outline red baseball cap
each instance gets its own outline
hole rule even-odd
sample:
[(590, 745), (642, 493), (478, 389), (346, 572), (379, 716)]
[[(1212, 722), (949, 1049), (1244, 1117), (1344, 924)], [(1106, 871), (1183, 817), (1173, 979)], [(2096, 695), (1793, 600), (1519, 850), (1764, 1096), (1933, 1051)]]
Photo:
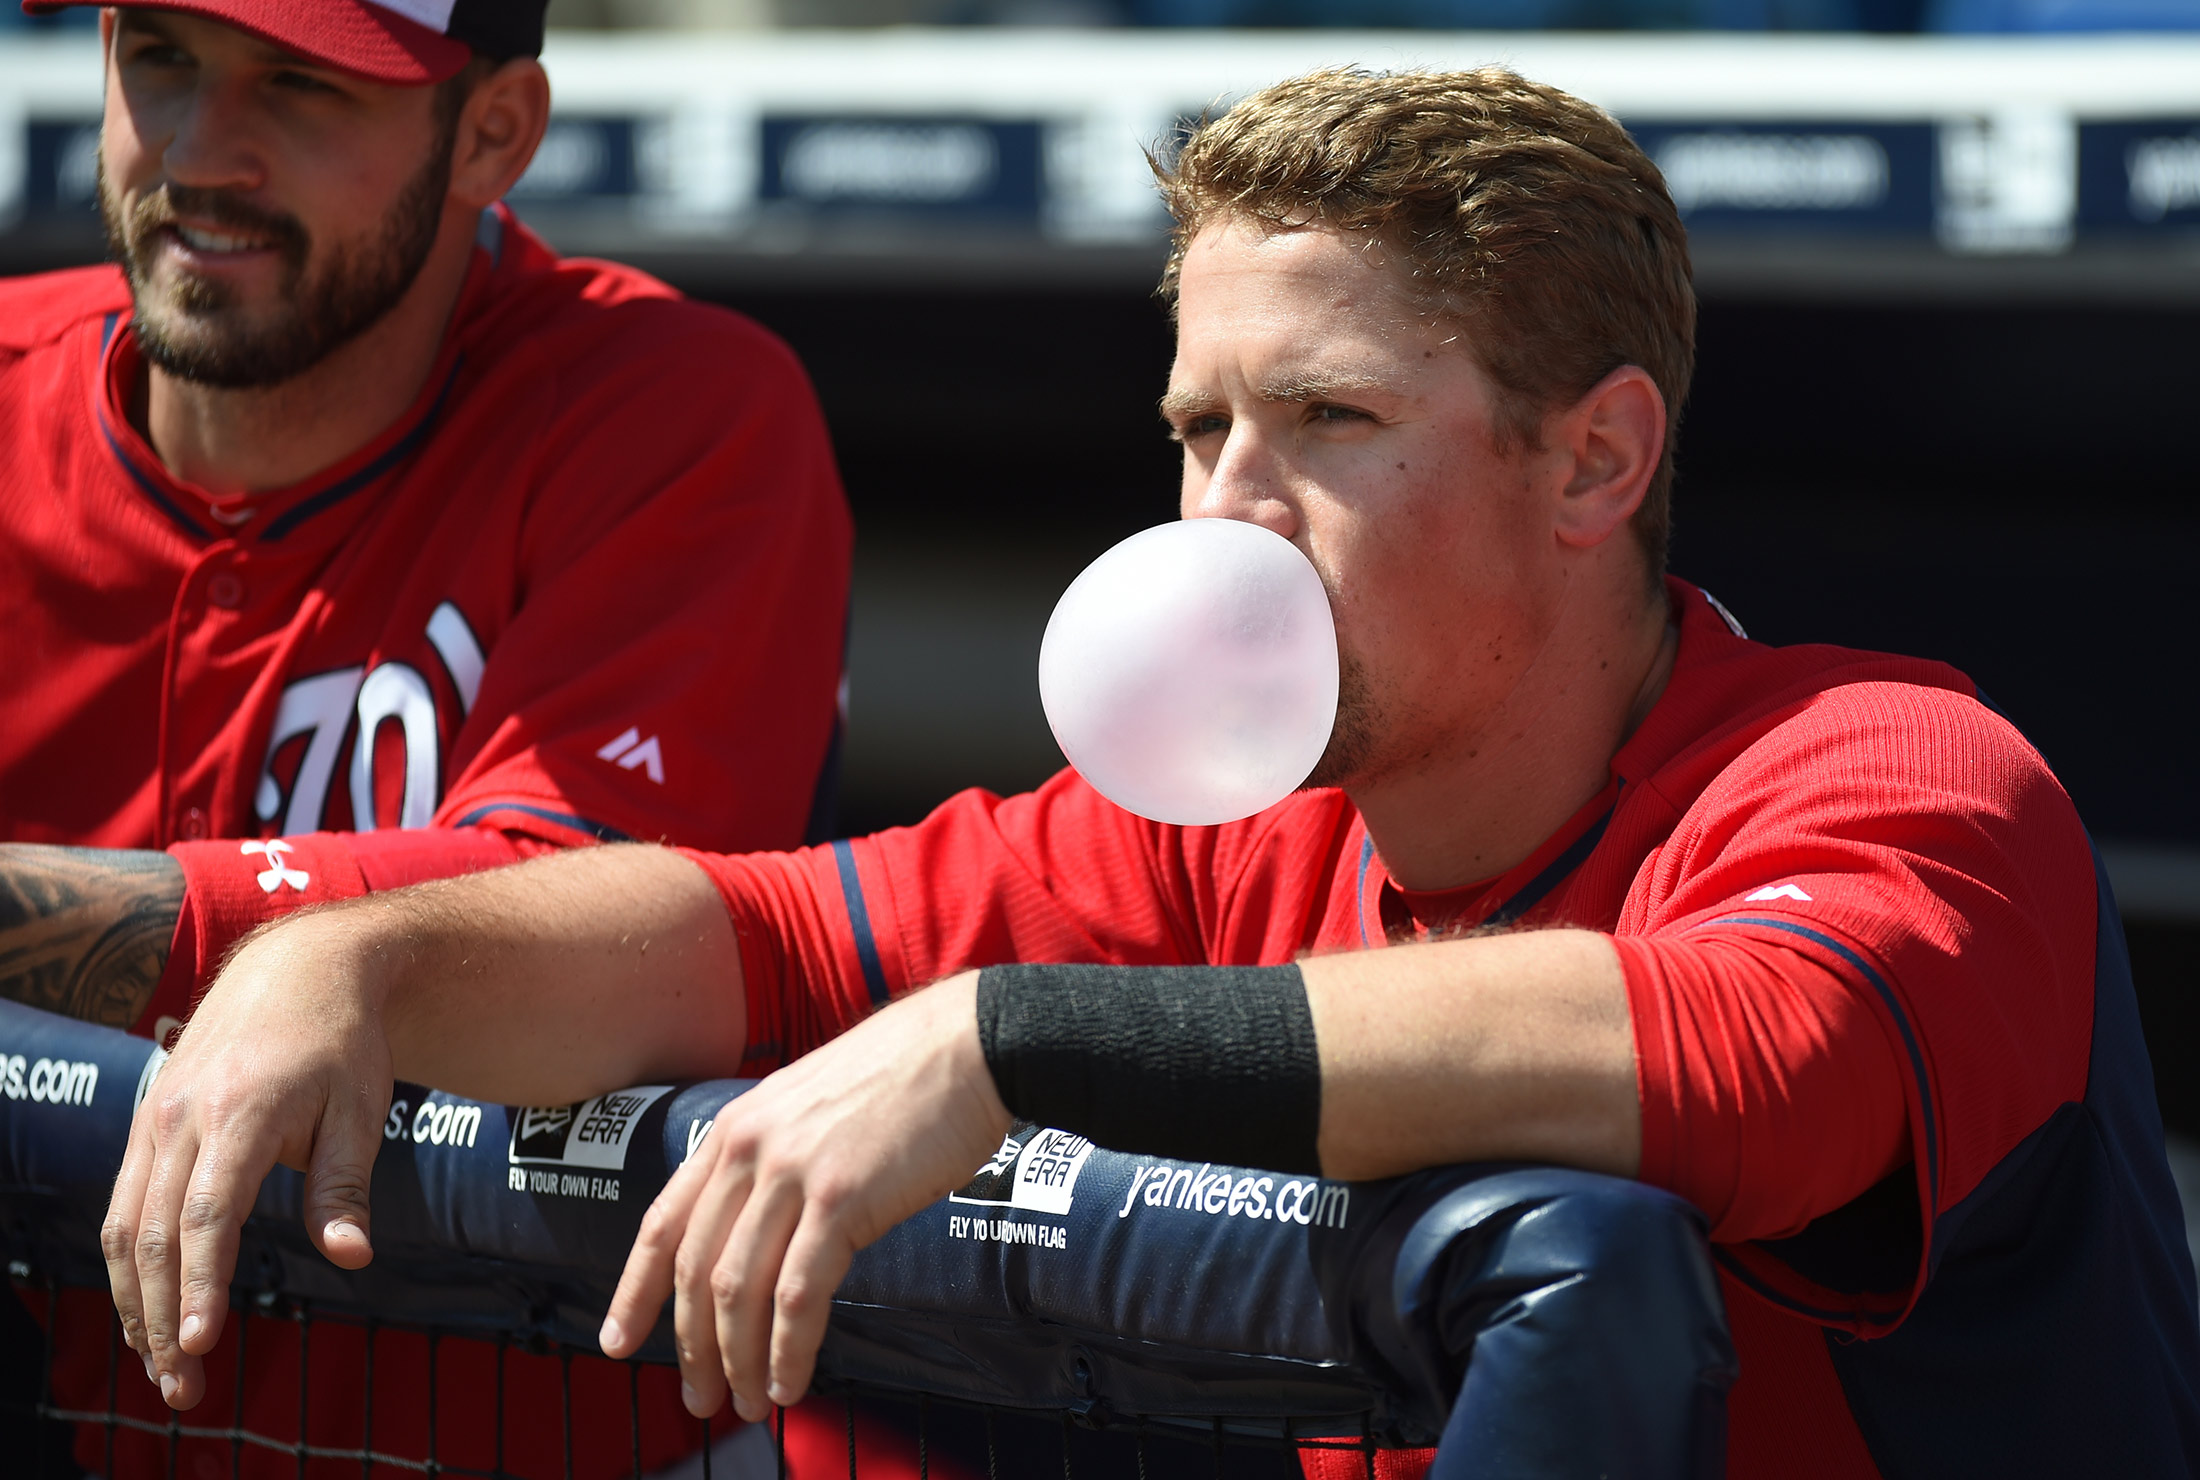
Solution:
[[(476, 53), (500, 60), (541, 53), (547, 0), (103, 0), (121, 8), (155, 9), (203, 17), (249, 33), (298, 55), (381, 83), (430, 84), (454, 76)], [(45, 13), (102, 0), (22, 0), (23, 11)]]

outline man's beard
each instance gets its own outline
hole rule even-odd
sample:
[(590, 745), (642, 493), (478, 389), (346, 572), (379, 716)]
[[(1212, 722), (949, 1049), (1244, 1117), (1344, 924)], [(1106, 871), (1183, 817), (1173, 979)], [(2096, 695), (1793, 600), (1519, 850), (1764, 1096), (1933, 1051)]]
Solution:
[(1375, 750), (1380, 721), (1379, 707), (1373, 695), (1364, 665), (1351, 653), (1339, 651), (1339, 691), (1337, 713), (1332, 732), (1323, 753), (1301, 788), (1344, 786), (1366, 770)]
[[(228, 389), (264, 388), (291, 381), (387, 315), (408, 291), (427, 261), (439, 228), (450, 175), (449, 141), (440, 141), (422, 168), (406, 183), (378, 235), (368, 242), (329, 246), (317, 273), (307, 276), (312, 240), (296, 217), (260, 209), (221, 191), (163, 184), (124, 210), (101, 170), (98, 193), (110, 254), (124, 269), (134, 297), (133, 334), (147, 360), (181, 381)], [(180, 271), (164, 292), (151, 281), (165, 228), (179, 216), (269, 243), (284, 264), (276, 302), (254, 320), (227, 284)]]

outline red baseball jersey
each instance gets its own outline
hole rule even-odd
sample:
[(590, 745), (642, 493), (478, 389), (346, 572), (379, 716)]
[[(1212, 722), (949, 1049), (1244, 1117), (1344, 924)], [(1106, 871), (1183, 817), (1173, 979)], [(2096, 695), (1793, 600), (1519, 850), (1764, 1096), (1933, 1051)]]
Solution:
[[(965, 792), (914, 828), (762, 859), (695, 855), (719, 883), (743, 943), (752, 1073), (804, 1052), (894, 995), (961, 969), (1014, 960), (1171, 964), (1272, 964), (1474, 924), (1564, 924), (1608, 932), (1623, 963), (1636, 1044), (1644, 1179), (1688, 1197), (1706, 1213), (1741, 1365), (1730, 1408), (1729, 1463), (1736, 1480), (1855, 1480), (1884, 1473), (2185, 1473), (2200, 1450), (2200, 1329), (2118, 928), (2073, 806), (2038, 754), (1953, 668), (1827, 647), (1770, 648), (1748, 641), (1704, 593), (1676, 580), (1679, 657), (1661, 701), (1613, 758), (1608, 786), (1530, 857), (1498, 878), (1434, 895), (1400, 890), (1341, 792), (1305, 791), (1246, 821), (1210, 829), (1162, 826), (1117, 810), (1069, 773), (1011, 800)], [(2042, 1417), (2079, 1401), (2120, 1407), (2114, 1434), (2088, 1433), (2078, 1461), (2046, 1463), (2071, 1426), (2043, 1433)], [(2017, 1454), (2009, 1465), (1970, 1462), (2000, 1446)]]
[[(261, 920), (308, 903), (504, 862), (550, 847), (631, 836), (731, 849), (791, 846), (805, 839), (836, 737), (851, 528), (822, 416), (791, 351), (757, 325), (615, 264), (560, 259), (500, 207), (488, 214), (442, 351), (415, 404), (369, 446), (300, 484), (243, 502), (220, 500), (171, 476), (125, 413), (144, 372), (120, 272), (103, 267), (0, 282), (0, 631), (0, 839), (174, 851), (189, 885), (170, 970), (142, 1026), (180, 1018), (230, 943)], [(361, 1434), (357, 1333), (331, 1328), (315, 1342), (314, 1441), (351, 1446)], [(409, 1338), (386, 1338), (374, 1432), (384, 1452), (424, 1454), (425, 1372)], [(251, 1425), (279, 1437), (296, 1427), (295, 1330), (270, 1322), (254, 1339)], [(629, 1462), (624, 1371), (582, 1362), (579, 1395), (604, 1421), (584, 1426), (581, 1474), (614, 1474)], [(488, 1463), (486, 1415), (477, 1388), (444, 1396), (444, 1456)], [(693, 1442), (668, 1375), (652, 1374), (653, 1464)], [(513, 1356), (513, 1402), (556, 1403), (556, 1363)], [(556, 1427), (531, 1426), (508, 1458), (525, 1472), (560, 1472)], [(445, 1343), (442, 1373), (482, 1376), (489, 1349)], [(125, 1382), (124, 1406), (150, 1420), (165, 1416), (151, 1388)], [(225, 1416), (234, 1329), (209, 1364)], [(103, 1317), (87, 1365), (105, 1360)]]
[(300, 904), (510, 860), (531, 848), (629, 836), (740, 850), (801, 842), (835, 733), (851, 528), (819, 410), (798, 362), (757, 325), (614, 264), (560, 260), (501, 208), (490, 214), (444, 348), (416, 403), (368, 447), (299, 485), (241, 503), (220, 501), (170, 476), (123, 411), (143, 372), (120, 272), (103, 267), (0, 283), (0, 619), (12, 656), (0, 669), (0, 838), (96, 846), (177, 848), (191, 886), (185, 928), (154, 1016), (184, 1017), (193, 980), (252, 924)]

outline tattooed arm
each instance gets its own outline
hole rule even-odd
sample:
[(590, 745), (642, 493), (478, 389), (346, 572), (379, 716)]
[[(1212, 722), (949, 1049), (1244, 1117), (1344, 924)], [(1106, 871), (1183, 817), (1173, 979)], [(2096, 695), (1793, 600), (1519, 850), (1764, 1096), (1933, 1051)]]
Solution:
[(0, 844), (0, 996), (77, 1018), (123, 1028), (131, 1027), (151, 1000), (166, 964), (185, 888), (180, 864), (163, 852), (143, 850), (111, 850), (23, 844)]

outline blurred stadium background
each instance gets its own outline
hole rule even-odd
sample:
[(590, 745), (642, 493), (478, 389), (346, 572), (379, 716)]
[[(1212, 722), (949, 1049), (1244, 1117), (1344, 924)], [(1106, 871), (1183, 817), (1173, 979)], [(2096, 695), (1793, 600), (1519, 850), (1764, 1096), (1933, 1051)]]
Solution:
[[(514, 204), (561, 248), (620, 257), (763, 320), (791, 341), (819, 383), (860, 525), (843, 828), (909, 821), (961, 785), (1023, 788), (1060, 765), (1035, 697), (1037, 640), (1055, 595), (1091, 555), (1174, 511), (1174, 459), (1152, 410), (1171, 352), (1167, 316), (1150, 296), (1164, 237), (1141, 149), (1234, 94), (1319, 64), (1508, 64), (1612, 107), (1659, 160), (1691, 225), (1703, 304), (1699, 378), (1685, 424), (1674, 561), (1770, 641), (1829, 640), (1941, 657), (1968, 669), (2047, 752), (2101, 842), (2124, 908), (2166, 1121), (2200, 1143), (2200, 708), (2194, 692), (2200, 528), (2193, 443), (2200, 401), (2200, 0), (871, 0), (553, 0), (548, 56), (559, 114)], [(89, 12), (35, 22), (0, 8), (0, 273), (97, 260), (92, 191), (100, 64)]]

